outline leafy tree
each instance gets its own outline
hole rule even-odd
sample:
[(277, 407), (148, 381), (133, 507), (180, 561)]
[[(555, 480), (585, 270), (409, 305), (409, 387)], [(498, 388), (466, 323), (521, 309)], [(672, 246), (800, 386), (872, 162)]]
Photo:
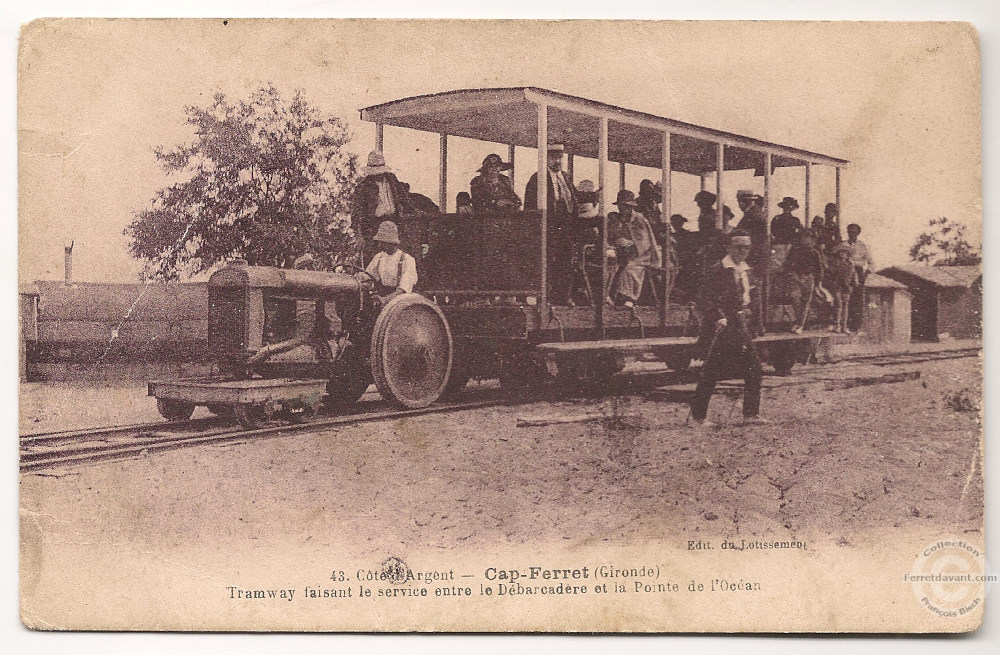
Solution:
[(271, 84), (250, 95), (249, 99), (232, 101), (219, 92), (207, 108), (187, 106), (185, 122), (196, 130), (192, 141), (170, 149), (156, 148), (155, 156), (169, 177), (177, 181), (158, 191), (148, 207), (138, 212), (125, 232), (130, 239), (130, 254), (145, 261), (144, 279), (175, 280), (188, 277), (239, 257), (254, 265), (289, 267), (297, 256), (311, 252), (321, 265), (329, 266), (355, 249), (354, 233), (349, 227), (350, 195), (357, 178), (357, 157), (344, 149), (350, 137), (341, 119), (323, 114), (307, 102), (299, 90), (287, 101)]
[(945, 217), (929, 220), (929, 231), (920, 234), (909, 252), (912, 261), (919, 263), (927, 263), (940, 266), (976, 265), (982, 262), (981, 247), (975, 247), (969, 243), (966, 237), (966, 226)]

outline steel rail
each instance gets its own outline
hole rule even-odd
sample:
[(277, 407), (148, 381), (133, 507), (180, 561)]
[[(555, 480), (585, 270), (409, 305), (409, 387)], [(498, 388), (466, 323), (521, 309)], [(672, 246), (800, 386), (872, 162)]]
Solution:
[[(63, 465), (86, 463), (127, 457), (170, 450), (192, 445), (216, 443), (333, 427), (350, 424), (483, 408), (503, 404), (506, 400), (497, 399), (439, 405), (418, 409), (393, 410), (344, 415), (307, 422), (277, 425), (248, 430), (239, 428), (228, 428), (188, 435), (170, 436), (153, 434), (142, 440), (108, 444), (84, 445), (39, 452), (21, 452), (20, 472), (26, 472)], [(171, 424), (158, 424), (164, 427)]]

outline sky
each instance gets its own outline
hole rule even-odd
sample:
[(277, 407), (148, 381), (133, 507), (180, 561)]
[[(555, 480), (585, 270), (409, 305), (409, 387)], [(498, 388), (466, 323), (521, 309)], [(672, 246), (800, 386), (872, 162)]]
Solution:
[[(206, 104), (216, 90), (240, 98), (271, 82), (287, 95), (299, 88), (321, 110), (345, 119), (354, 136), (350, 147), (362, 157), (374, 146), (374, 127), (359, 120), (359, 108), (408, 96), (465, 88), (501, 86), (536, 86), (851, 160), (843, 175), (843, 223), (859, 223), (880, 267), (907, 262), (909, 247), (931, 218), (946, 216), (966, 224), (973, 242), (982, 238), (978, 45), (976, 31), (964, 24), (533, 22), (372, 22), (232, 20), (73, 20), (34, 22), (21, 37), (18, 88), (19, 272), (20, 282), (63, 278), (63, 245), (74, 242), (74, 278), (78, 281), (136, 281), (142, 265), (129, 257), (123, 229), (168, 180), (154, 160), (154, 147), (175, 145), (191, 138), (182, 113), (187, 105)], [(391, 166), (417, 190), (437, 200), (437, 135), (387, 128), (385, 152)], [(506, 148), (454, 138), (449, 147), (449, 196), (465, 188), (485, 155)], [(802, 168), (781, 170), (773, 179), (771, 215), (782, 196), (804, 197)], [(676, 174), (674, 209), (694, 219), (697, 178)], [(833, 169), (814, 166), (813, 214), (833, 198)], [(735, 190), (763, 182), (739, 171), (726, 176), (724, 200), (736, 210)], [(627, 189), (657, 172), (629, 167)], [(577, 180), (597, 174), (593, 162), (578, 166)], [(521, 194), (530, 169), (520, 165), (516, 187)], [(533, 162), (534, 150), (518, 149), (518, 162)]]

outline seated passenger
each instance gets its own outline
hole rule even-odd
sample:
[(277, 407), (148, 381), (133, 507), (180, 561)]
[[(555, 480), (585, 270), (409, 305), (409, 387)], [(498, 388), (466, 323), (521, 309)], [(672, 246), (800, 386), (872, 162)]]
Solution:
[(407, 193), (410, 206), (415, 213), (422, 214), (436, 214), (440, 213), (439, 207), (427, 196), (419, 193), (411, 192), (409, 183), (403, 182), (401, 185), (405, 193)]
[(470, 182), (471, 200), (475, 213), (515, 212), (520, 209), (521, 202), (513, 188), (513, 183), (509, 176), (501, 175), (501, 171), (512, 169), (511, 164), (504, 162), (498, 154), (491, 154), (485, 158), (477, 176)]
[(467, 192), (463, 191), (456, 194), (456, 214), (473, 214), (473, 207), (470, 194)]
[(412, 292), (413, 288), (417, 281), (416, 263), (413, 257), (401, 250), (398, 228), (396, 224), (390, 221), (383, 221), (373, 239), (379, 249), (366, 268), (366, 273), (376, 282), (376, 292), (385, 301), (399, 294)]
[(657, 248), (652, 228), (646, 218), (636, 210), (637, 204), (633, 193), (623, 189), (618, 195), (615, 204), (619, 209), (618, 218), (613, 227), (608, 228), (618, 249), (618, 259), (620, 267), (617, 276), (614, 290), (617, 296), (617, 302), (631, 308), (640, 296), (648, 267), (659, 267), (661, 263), (659, 249)]

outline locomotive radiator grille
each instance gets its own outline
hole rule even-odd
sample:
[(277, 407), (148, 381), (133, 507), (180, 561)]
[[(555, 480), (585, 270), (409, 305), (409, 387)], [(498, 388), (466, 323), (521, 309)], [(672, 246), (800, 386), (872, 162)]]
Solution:
[(208, 340), (209, 350), (217, 361), (240, 361), (245, 357), (247, 349), (247, 293), (244, 289), (209, 288), (209, 313)]

